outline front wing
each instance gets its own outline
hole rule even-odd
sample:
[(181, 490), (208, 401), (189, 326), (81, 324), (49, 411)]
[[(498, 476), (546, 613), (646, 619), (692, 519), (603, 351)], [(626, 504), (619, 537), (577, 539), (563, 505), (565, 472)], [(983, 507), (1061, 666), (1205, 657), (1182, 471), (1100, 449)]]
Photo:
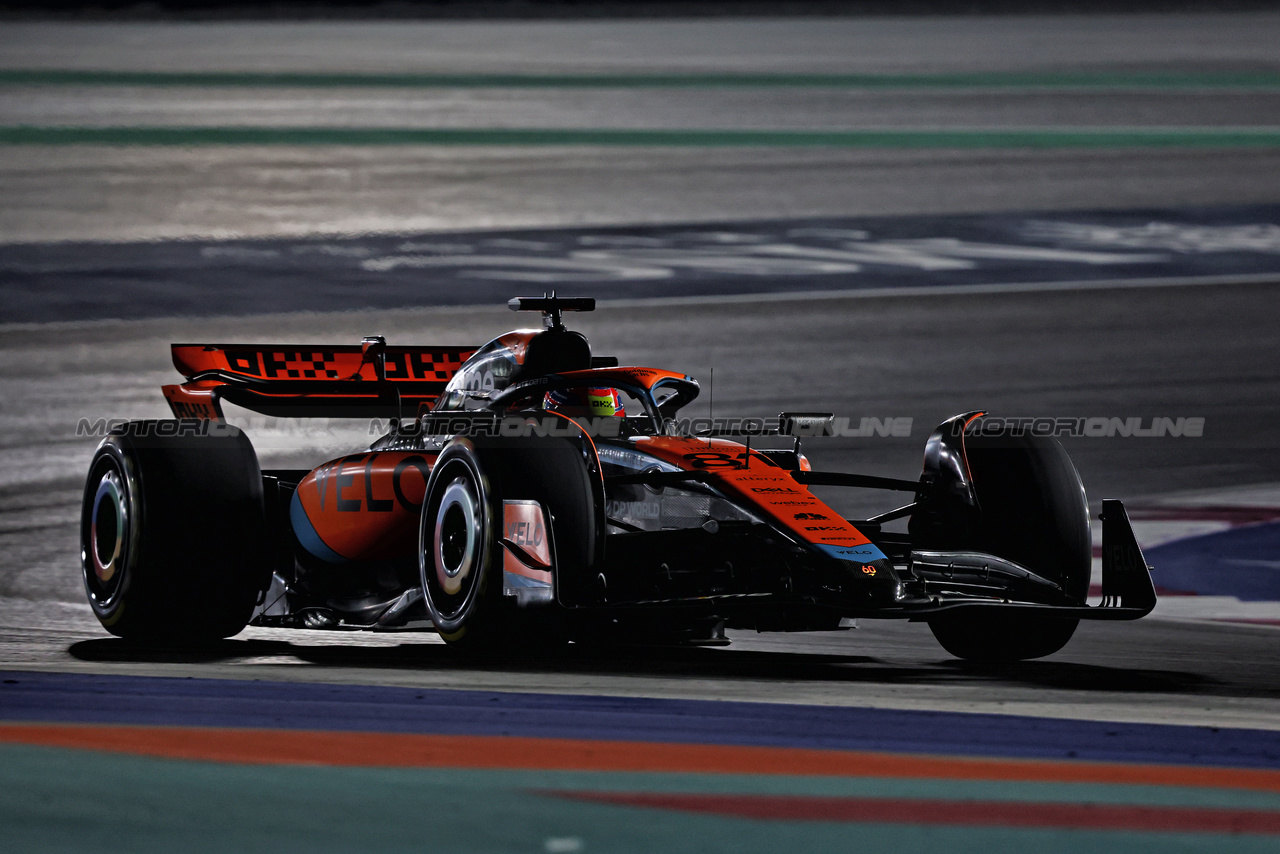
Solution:
[[(1076, 619), (1131, 620), (1150, 614), (1157, 600), (1149, 569), (1120, 500), (1103, 500), (1102, 601), (1097, 606), (1070, 602), (1057, 584), (1037, 575), (1032, 569), (993, 555), (968, 551), (908, 550), (877, 566), (831, 559), (798, 548), (780, 533), (758, 524), (721, 523), (692, 529), (608, 534), (605, 562), (589, 594), (577, 604), (602, 607), (699, 606), (728, 613), (804, 609), (846, 617), (926, 619), (937, 614), (962, 610), (1016, 611)], [(882, 584), (870, 589), (855, 574), (870, 571), (895, 573), (898, 582), (895, 596), (884, 597)]]

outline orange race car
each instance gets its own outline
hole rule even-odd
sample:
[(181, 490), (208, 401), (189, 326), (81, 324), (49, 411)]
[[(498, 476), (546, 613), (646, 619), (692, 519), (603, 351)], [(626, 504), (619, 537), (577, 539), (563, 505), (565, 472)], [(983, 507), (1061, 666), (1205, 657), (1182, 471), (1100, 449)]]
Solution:
[[(423, 629), (463, 648), (485, 648), (519, 635), (521, 642), (586, 640), (723, 642), (725, 628), (765, 631), (833, 630), (858, 617), (924, 620), (949, 653), (971, 659), (1025, 659), (1051, 654), (1067, 643), (1080, 619), (1139, 619), (1155, 606), (1155, 589), (1120, 500), (1103, 501), (1103, 602), (1087, 606), (1092, 551), (1088, 507), (1077, 472), (1056, 440), (1014, 431), (977, 429), (976, 412), (949, 418), (928, 438), (921, 477), (905, 480), (810, 470), (800, 439), (829, 432), (831, 415), (803, 412), (729, 422), (678, 417), (700, 388), (682, 372), (620, 365), (593, 353), (585, 336), (564, 327), (563, 312), (593, 310), (594, 300), (550, 297), (512, 299), (510, 308), (543, 312), (545, 328), (510, 332), (481, 347), (391, 346), (377, 337), (356, 346), (174, 344), (172, 358), (187, 382), (163, 388), (176, 419), (116, 424), (94, 455), (85, 492), (81, 530), (83, 575), (90, 603), (107, 631), (125, 638), (185, 643), (234, 635), (248, 625), (337, 629)], [(223, 401), (269, 415), (384, 418), (390, 430), (370, 446), (307, 470), (261, 470), (249, 438), (223, 418)], [(818, 485), (904, 492), (910, 500), (869, 519), (845, 520), (809, 490)]]

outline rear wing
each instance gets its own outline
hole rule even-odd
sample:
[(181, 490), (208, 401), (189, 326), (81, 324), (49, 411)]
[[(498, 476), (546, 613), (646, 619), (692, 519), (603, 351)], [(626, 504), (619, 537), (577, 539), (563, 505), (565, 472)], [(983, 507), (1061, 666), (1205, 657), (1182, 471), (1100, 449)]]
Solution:
[(419, 410), (432, 405), (464, 362), (475, 352), (476, 347), (388, 346), (382, 337), (369, 337), (359, 345), (189, 344), (172, 344), (173, 364), (188, 382), (161, 387), (175, 417), (223, 421), (222, 401), (274, 417), (414, 417)]

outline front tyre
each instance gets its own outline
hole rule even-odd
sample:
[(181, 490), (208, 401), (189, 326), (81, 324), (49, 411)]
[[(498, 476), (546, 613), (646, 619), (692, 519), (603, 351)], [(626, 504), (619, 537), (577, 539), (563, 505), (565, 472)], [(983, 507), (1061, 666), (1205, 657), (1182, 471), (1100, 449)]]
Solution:
[(441, 637), (450, 644), (472, 648), (494, 641), (502, 595), (498, 547), (499, 520), (495, 518), (494, 490), (472, 442), (457, 438), (444, 449), (433, 467), (420, 520), (419, 565), (427, 610)]
[(82, 505), (81, 536), (82, 575), (90, 606), (107, 631), (126, 639), (193, 643), (232, 636), (243, 629), (271, 572), (264, 559), (265, 523), (261, 472), (251, 443), (238, 428), (215, 422), (159, 420), (128, 422), (103, 439), (92, 460)]
[[(1092, 543), (1087, 501), (1078, 473), (1058, 441), (1034, 435), (978, 434), (965, 436), (965, 453), (981, 513), (974, 548), (1018, 563), (1061, 586), (1066, 604), (1085, 605), (1092, 563)], [(1078, 619), (1021, 614), (963, 610), (929, 619), (929, 626), (942, 647), (959, 658), (981, 661), (1012, 661), (1039, 658), (1060, 651), (1072, 637), (1078, 625)]]

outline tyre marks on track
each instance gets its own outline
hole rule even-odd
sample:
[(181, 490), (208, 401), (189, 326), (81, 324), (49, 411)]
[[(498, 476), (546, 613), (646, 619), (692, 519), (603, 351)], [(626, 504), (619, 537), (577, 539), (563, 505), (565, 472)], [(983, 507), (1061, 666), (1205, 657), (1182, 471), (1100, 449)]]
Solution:
[(0, 245), (0, 280), (7, 290), (0, 323), (36, 323), (60, 320), (227, 315), (498, 303), (516, 291), (557, 288), (603, 299), (877, 292), (1042, 286), (1231, 282), (1280, 279), (1280, 205), (1227, 208), (1068, 213), (835, 218), (584, 229), (546, 229), (291, 239), (201, 240), (114, 244), (79, 242)]

